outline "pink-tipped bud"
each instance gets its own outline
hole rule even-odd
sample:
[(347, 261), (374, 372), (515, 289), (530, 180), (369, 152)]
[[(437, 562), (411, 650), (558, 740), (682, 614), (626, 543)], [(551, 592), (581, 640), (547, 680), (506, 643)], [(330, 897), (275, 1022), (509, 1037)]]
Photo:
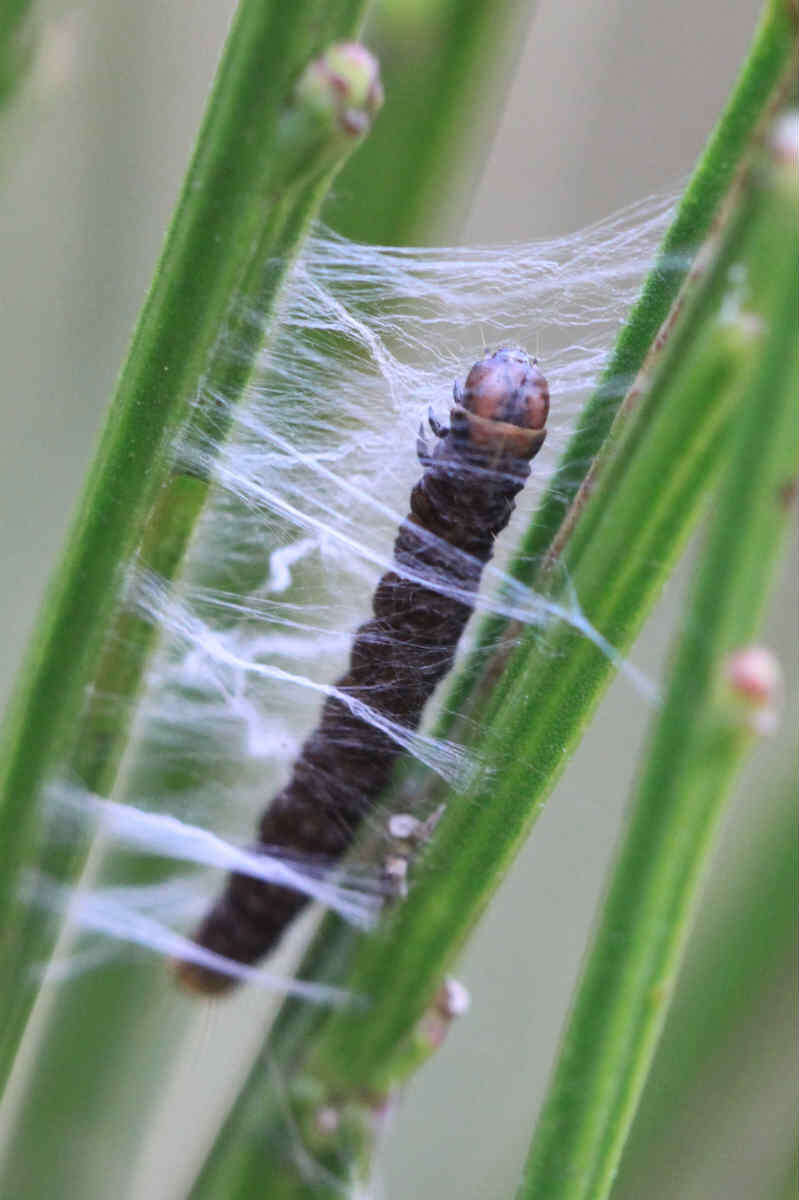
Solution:
[(417, 1036), (426, 1053), (436, 1050), (443, 1042), (454, 1020), (467, 1012), (470, 1005), (470, 999), (468, 991), (460, 982), (448, 978), (438, 990), (432, 1004), (421, 1019), (417, 1028)]
[(787, 165), (795, 169), (799, 155), (799, 109), (789, 109), (778, 116), (772, 127), (769, 140), (772, 152), (777, 163)]
[(449, 978), (442, 985), (437, 994), (435, 1004), (438, 1012), (449, 1021), (466, 1014), (470, 1006), (470, 994), (464, 985), (457, 980)]
[(755, 645), (742, 648), (730, 654), (725, 663), (724, 675), (727, 685), (737, 700), (743, 704), (747, 714), (747, 722), (753, 732), (763, 735), (773, 733), (777, 724), (777, 711), (782, 682), (782, 676), (779, 664), (774, 654), (765, 647)]
[(383, 92), (377, 59), (364, 47), (356, 42), (342, 42), (334, 44), (307, 66), (298, 80), (295, 91), (296, 99), (322, 114), (332, 116), (344, 132), (355, 137), (365, 134), (383, 102)]

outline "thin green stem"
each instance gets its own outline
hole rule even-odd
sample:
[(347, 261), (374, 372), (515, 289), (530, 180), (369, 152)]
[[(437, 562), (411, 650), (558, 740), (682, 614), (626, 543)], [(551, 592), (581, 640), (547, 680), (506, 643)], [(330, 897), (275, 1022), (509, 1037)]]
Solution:
[[(744, 166), (756, 132), (791, 85), (795, 52), (795, 20), (785, 0), (768, 0), (751, 47), (736, 84), (686, 188), (673, 221), (591, 400), (509, 569), (514, 578), (537, 586), (543, 557), (548, 553), (585, 476), (585, 466), (598, 454), (628, 388), (643, 365), (693, 263), (697, 249), (705, 242), (718, 218), (720, 204)], [(481, 699), (490, 693), (500, 666), (489, 655), (506, 630), (507, 619), (493, 615), (482, 622), (474, 650), (455, 681), (436, 733), (448, 737), (455, 724), (457, 715), (465, 712), (479, 720)]]
[[(781, 772), (776, 790), (767, 784), (763, 798), (770, 811), (766, 823), (760, 822), (760, 806), (746, 822), (752, 840), (733, 858), (731, 874), (721, 883), (721, 873), (714, 868), (713, 895), (705, 899), (658, 1048), (625, 1150), (613, 1194), (633, 1200), (655, 1179), (654, 1195), (674, 1194), (668, 1183), (675, 1153), (691, 1162), (702, 1149), (702, 1129), (695, 1129), (694, 1145), (685, 1147), (685, 1135), (720, 1079), (739, 1080), (742, 1045), (762, 1022), (762, 1015), (773, 1001), (775, 982), (795, 978), (797, 962), (797, 807), (796, 784), (799, 766), (795, 756), (790, 770)], [(742, 796), (753, 800), (758, 778), (748, 769)], [(753, 1115), (761, 1104), (756, 1091), (752, 1095)], [(750, 1085), (747, 1072), (737, 1084), (742, 1090)]]
[[(207, 419), (195, 403), (223, 383), (232, 402), (243, 385), (262, 335), (246, 328), (241, 312), (254, 300), (269, 317), (286, 270), (328, 181), (366, 127), (342, 119), (335, 81), (303, 68), (326, 43), (352, 32), (360, 17), (362, 0), (300, 0), (288, 14), (282, 4), (243, 0), (232, 28), (187, 178), (153, 283), (142, 312), (60, 568), (52, 584), (5, 726), (0, 757), (0, 917), (7, 932), (0, 962), (0, 991), (17, 999), (7, 1008), (0, 1050), (0, 1078), (8, 1071), (33, 997), (32, 988), (21, 987), (22, 964), (31, 954), (31, 926), (20, 918), (17, 896), (18, 873), (31, 861), (44, 832), (43, 786), (52, 772), (67, 763), (89, 788), (109, 788), (126, 740), (130, 711), (153, 640), (152, 631), (130, 616), (119, 617), (123, 640), (112, 632), (134, 550), (139, 546), (144, 563), (170, 578), (178, 569), (208, 483), (184, 472), (172, 462), (177, 432)], [(348, 70), (347, 98), (368, 117), (378, 100), (362, 56)], [(89, 682), (113, 686), (120, 702), (111, 722), (91, 700), (81, 713)], [(56, 874), (73, 872), (83, 854), (81, 849), (56, 865)], [(235, 367), (226, 356), (225, 334), (239, 337)], [(225, 417), (215, 422), (217, 437), (224, 435)]]
[(777, 1200), (794, 1200), (799, 1186), (799, 1152), (795, 1136), (791, 1140), (791, 1144), (786, 1154), (787, 1165), (784, 1169), (783, 1177), (774, 1193)]
[(731, 452), (678, 649), (665, 704), (657, 723), (641, 780), (528, 1159), (519, 1200), (599, 1200), (608, 1195), (663, 1022), (720, 811), (738, 765), (752, 740), (755, 714), (747, 702), (745, 687), (727, 676), (732, 655), (747, 646), (756, 631), (788, 524), (796, 475), (796, 368), (794, 320), (799, 295), (795, 267), (796, 187), (794, 165), (779, 167), (743, 257), (753, 311), (763, 324), (763, 349), (741, 383)]
[(35, 29), (32, 17), (32, 0), (1, 0), (0, 5), (0, 109), (12, 100), (22, 82), (33, 59), (35, 44)]
[[(0, 1166), (0, 1191), (49, 1194), (57, 1185), (54, 1173), (67, 1167), (74, 1187), (83, 1195), (102, 1194), (102, 1178), (112, 1190), (125, 1190), (131, 1160), (152, 1118), (151, 1109), (163, 1087), (164, 1071), (180, 1050), (181, 1035), (192, 1015), (191, 1001), (178, 995), (169, 972), (151, 959), (132, 958), (104, 971), (83, 973), (55, 995), (39, 1031), (40, 1051), (25, 1072), (24, 1097), (16, 1109), (10, 1147)], [(127, 740), (131, 703), (120, 709), (116, 698), (134, 698), (144, 664), (157, 635), (153, 624), (125, 610), (117, 616), (96, 673), (92, 695), (78, 727), (74, 750), (66, 765), (65, 777), (79, 779), (85, 788), (104, 795), (110, 791)], [(166, 482), (149, 517), (136, 562), (162, 579), (170, 579), (179, 565), (190, 570), (191, 551), (184, 562), (188, 537), (209, 493), (209, 479), (176, 470)], [(49, 884), (58, 879), (80, 887), (163, 883), (175, 870), (174, 862), (123, 853), (100, 838), (93, 843), (89, 879), (76, 877), (85, 847), (53, 838), (40, 852), (37, 867)], [(150, 760), (158, 761), (151, 724), (141, 721), (124, 765), (126, 795), (158, 795), (167, 811), (191, 774), (188, 764), (181, 770), (173, 756), (167, 770), (155, 771)], [(298, 239), (293, 220), (303, 226), (327, 175), (300, 186), (310, 197), (293, 188), (282, 200), (277, 217), (262, 240), (260, 263), (280, 262), (281, 272)], [(251, 359), (240, 352), (252, 338), (261, 346), (262, 328), (241, 316), (242, 328), (226, 335), (237, 353), (215, 352), (209, 374), (215, 392), (230, 402), (244, 386)], [(84, 1153), (60, 1115), (79, 1105), (85, 1120), (108, 1120), (116, 1112), (113, 1187), (107, 1162), (100, 1156)], [(258, 271), (253, 287), (245, 287), (240, 312), (268, 312), (273, 299), (274, 265)], [(36, 908), (21, 914), (25, 954), (46, 941), (50, 925), (47, 914)], [(217, 445), (220, 433), (218, 416), (212, 430), (201, 428), (208, 412), (202, 412), (187, 436)], [(117, 1083), (135, 1071), (139, 1103), (131, 1114)], [(53, 1063), (69, 1059), (75, 1044), (80, 1044), (81, 1071), (53, 1070)], [(49, 1153), (37, 1155), (35, 1147), (45, 1142)], [(153, 1097), (151, 1106), (141, 1103), (145, 1092)], [(350, 117), (358, 110), (349, 103)]]

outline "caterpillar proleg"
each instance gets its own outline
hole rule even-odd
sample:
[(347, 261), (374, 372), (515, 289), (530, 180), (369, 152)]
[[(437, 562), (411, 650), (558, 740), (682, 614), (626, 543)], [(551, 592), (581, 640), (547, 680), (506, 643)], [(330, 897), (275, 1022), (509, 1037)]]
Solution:
[[(491, 557), (495, 539), (510, 520), (516, 497), (530, 473), (530, 462), (544, 442), (549, 405), (548, 385), (535, 360), (516, 348), (501, 348), (472, 365), (462, 388), (456, 384), (448, 429), (429, 417), (436, 444), (429, 447), (421, 431), (417, 450), (425, 472), (411, 493), (410, 512), (400, 527), (394, 547), (394, 568), (380, 578), (373, 600), (374, 617), (356, 630), (348, 669), (323, 707), (319, 725), (303, 745), (289, 782), (266, 809), (258, 826), (258, 846), (294, 855), (317, 855), (335, 862), (349, 849), (362, 821), (372, 811), (402, 748), (364, 714), (371, 711), (412, 731), (418, 727), (426, 701), (452, 665), (461, 634), (472, 611), (484, 566)], [(271, 951), (308, 899), (303, 894), (235, 872), (194, 936), (197, 944), (242, 964), (254, 963)], [(232, 986), (234, 979), (194, 963), (180, 962), (177, 970), (183, 984), (202, 993), (218, 993)], [(348, 707), (343, 697), (359, 702)]]

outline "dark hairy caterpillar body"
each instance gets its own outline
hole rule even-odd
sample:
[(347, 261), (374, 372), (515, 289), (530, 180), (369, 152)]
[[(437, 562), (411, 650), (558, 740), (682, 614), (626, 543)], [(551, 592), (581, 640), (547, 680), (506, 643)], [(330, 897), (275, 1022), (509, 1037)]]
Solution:
[[(456, 383), (448, 430), (429, 420), (437, 441), (431, 452), (420, 434), (418, 450), (425, 472), (411, 493), (410, 512), (400, 527), (393, 551), (396, 567), (381, 578), (373, 599), (374, 617), (355, 632), (348, 672), (336, 683), (337, 691), (354, 697), (373, 711), (412, 731), (418, 726), (425, 703), (451, 666), (496, 536), (509, 522), (515, 499), (530, 473), (530, 462), (544, 442), (549, 404), (548, 386), (535, 361), (518, 349), (499, 349), (473, 365), (462, 389)], [(402, 750), (395, 740), (333, 695), (325, 702), (319, 724), (304, 744), (289, 782), (264, 812), (258, 828), (259, 847), (337, 860), (350, 848), (360, 824), (372, 810)], [(239, 874), (231, 874), (224, 891), (195, 933), (196, 944), (240, 963), (252, 964), (271, 951), (308, 899), (293, 890)], [(183, 984), (206, 995), (227, 990), (235, 980), (207, 967), (181, 961), (176, 969)]]

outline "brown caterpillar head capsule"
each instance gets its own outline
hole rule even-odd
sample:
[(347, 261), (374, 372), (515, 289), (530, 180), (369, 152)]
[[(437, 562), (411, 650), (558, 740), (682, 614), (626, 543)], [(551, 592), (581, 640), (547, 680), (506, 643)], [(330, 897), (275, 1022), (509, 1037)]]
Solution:
[(493, 449), (516, 457), (528, 459), (534, 456), (544, 441), (549, 407), (549, 391), (547, 381), (537, 365), (537, 360), (528, 356), (523, 350), (515, 348), (500, 348), (473, 365), (467, 376), (463, 389), (456, 389), (456, 402), (464, 411), (468, 421), (470, 441), (475, 445)]

